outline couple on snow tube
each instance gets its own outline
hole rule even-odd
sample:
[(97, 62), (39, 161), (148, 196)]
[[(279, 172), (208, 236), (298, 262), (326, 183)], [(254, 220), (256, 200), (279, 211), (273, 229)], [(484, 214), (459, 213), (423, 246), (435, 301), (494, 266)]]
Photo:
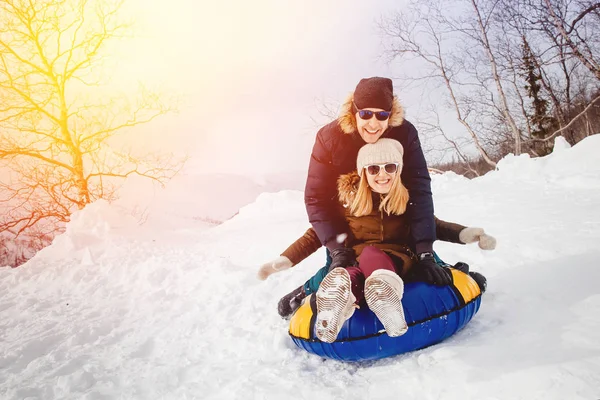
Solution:
[[(314, 229), (309, 231), (277, 259), (262, 266), (258, 277), (265, 280), (270, 274), (291, 267), (324, 243), (328, 249), (328, 264), (316, 276), (281, 300), (279, 310), (283, 317), (291, 314), (303, 297), (316, 290), (316, 315), (313, 328), (319, 341), (330, 343), (335, 341), (342, 326), (357, 308), (366, 303), (381, 322), (390, 338), (406, 333), (407, 326), (402, 307), (404, 281), (421, 281), (441, 287), (452, 283), (452, 273), (437, 263), (431, 247), (436, 233), (439, 239), (463, 243), (479, 241), (481, 248), (494, 248), (495, 240), (478, 228), (468, 228), (437, 220), (434, 225), (429, 177), (415, 127), (403, 118), (403, 111), (393, 93), (391, 79), (375, 77), (361, 80), (344, 106), (340, 117), (320, 130), (311, 157), (305, 195), (308, 214)], [(475, 275), (483, 289), (485, 280), (482, 275)], [(347, 227), (341, 229), (340, 218)], [(348, 232), (340, 238), (337, 232)]]
[[(332, 254), (341, 251), (348, 253), (347, 266), (331, 268), (332, 257), (328, 254), (328, 263), (303, 285), (282, 298), (277, 306), (281, 317), (289, 317), (299, 307), (306, 296), (316, 292), (316, 336), (321, 342), (331, 343), (335, 341), (345, 321), (351, 317), (356, 309), (366, 304), (383, 325), (388, 336), (394, 337), (403, 335), (408, 329), (402, 306), (404, 283), (421, 281), (440, 286), (452, 284), (452, 273), (438, 257), (435, 270), (415, 267), (416, 255), (410, 247), (409, 229), (405, 213), (409, 199), (408, 192), (400, 180), (403, 151), (402, 145), (395, 140), (383, 138), (372, 144), (365, 144), (358, 152), (356, 171), (342, 176), (338, 179), (338, 198), (349, 226), (352, 238), (352, 246), (333, 250)], [(262, 266), (259, 271), (259, 279), (265, 279), (272, 274), (297, 264), (322, 246), (314, 230), (310, 227), (305, 234), (284, 251), (280, 257)], [(458, 243), (471, 243), (477, 241), (482, 249), (494, 249), (496, 240), (479, 228), (467, 227), (435, 218), (437, 240)], [(455, 267), (472, 276), (483, 292), (485, 288), (485, 277), (475, 272), (469, 272), (465, 264), (459, 263)]]

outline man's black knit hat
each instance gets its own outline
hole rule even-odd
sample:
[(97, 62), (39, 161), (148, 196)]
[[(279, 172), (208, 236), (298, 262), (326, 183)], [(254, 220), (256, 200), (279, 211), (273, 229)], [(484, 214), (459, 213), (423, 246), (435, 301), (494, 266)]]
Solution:
[(393, 87), (392, 80), (388, 78), (378, 77), (372, 77), (370, 78), (365, 78), (360, 80), (354, 92), (354, 103), (358, 109), (373, 108), (379, 108), (387, 111), (391, 111), (393, 103)]

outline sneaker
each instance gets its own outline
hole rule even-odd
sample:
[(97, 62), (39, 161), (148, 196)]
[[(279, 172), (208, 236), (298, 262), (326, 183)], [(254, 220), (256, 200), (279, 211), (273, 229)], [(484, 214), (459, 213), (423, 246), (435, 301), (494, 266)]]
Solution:
[(300, 286), (280, 299), (278, 303), (278, 311), (279, 315), (283, 318), (288, 318), (299, 308), (303, 301), (306, 297), (303, 286)]
[(386, 330), (388, 336), (393, 337), (401, 336), (407, 332), (408, 328), (405, 318), (401, 301), (403, 296), (404, 286), (402, 279), (394, 272), (388, 270), (380, 269), (375, 271), (366, 279), (364, 292), (366, 301), (369, 307), (375, 314)]
[(472, 271), (473, 272), (469, 272), (469, 274), (475, 281), (478, 285), (482, 294), (486, 291), (487, 285), (487, 280), (484, 275), (480, 273)]
[(356, 307), (355, 303), (356, 299), (351, 290), (351, 281), (350, 276), (347, 270), (343, 268), (336, 268), (329, 272), (323, 280), (316, 294), (317, 315), (316, 320), (316, 335), (322, 342), (331, 343), (335, 341), (343, 325), (353, 314)]

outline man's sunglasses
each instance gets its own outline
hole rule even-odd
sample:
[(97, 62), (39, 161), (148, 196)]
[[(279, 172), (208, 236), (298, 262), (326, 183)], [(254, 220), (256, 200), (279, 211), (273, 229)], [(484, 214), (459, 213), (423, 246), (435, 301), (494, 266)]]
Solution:
[(365, 166), (366, 171), (367, 170), (368, 175), (375, 175), (379, 174), (379, 173), (382, 167), (386, 173), (391, 174), (395, 174), (397, 171), (399, 163), (388, 163), (386, 164), (374, 164)]
[(364, 110), (358, 109), (358, 108), (354, 103), (354, 106), (358, 113), (360, 118), (364, 120), (368, 120), (372, 118), (374, 114), (376, 118), (376, 119), (380, 121), (384, 121), (388, 119), (390, 117), (391, 113), (390, 111), (383, 111), (375, 112), (368, 110)]

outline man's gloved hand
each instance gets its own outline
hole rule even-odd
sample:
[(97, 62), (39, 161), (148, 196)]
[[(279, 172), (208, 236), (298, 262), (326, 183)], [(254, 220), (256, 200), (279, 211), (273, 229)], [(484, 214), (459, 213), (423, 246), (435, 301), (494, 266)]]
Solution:
[(459, 239), (461, 242), (466, 244), (471, 243), (478, 242), (479, 247), (484, 250), (491, 250), (495, 249), (496, 245), (496, 240), (493, 236), (486, 234), (482, 228), (468, 227), (459, 232)]
[(262, 265), (259, 270), (256, 277), (260, 280), (265, 280), (271, 275), (278, 272), (291, 268), (293, 264), (286, 256), (281, 256), (269, 262)]
[(438, 265), (435, 261), (433, 253), (428, 252), (419, 254), (419, 262), (414, 266), (416, 275), (419, 279), (427, 283), (439, 286), (443, 286), (451, 284), (450, 271)]
[(351, 248), (342, 247), (334, 249), (330, 252), (332, 260), (329, 270), (330, 271), (338, 267), (346, 268), (347, 267), (354, 266), (357, 264), (355, 251)]

